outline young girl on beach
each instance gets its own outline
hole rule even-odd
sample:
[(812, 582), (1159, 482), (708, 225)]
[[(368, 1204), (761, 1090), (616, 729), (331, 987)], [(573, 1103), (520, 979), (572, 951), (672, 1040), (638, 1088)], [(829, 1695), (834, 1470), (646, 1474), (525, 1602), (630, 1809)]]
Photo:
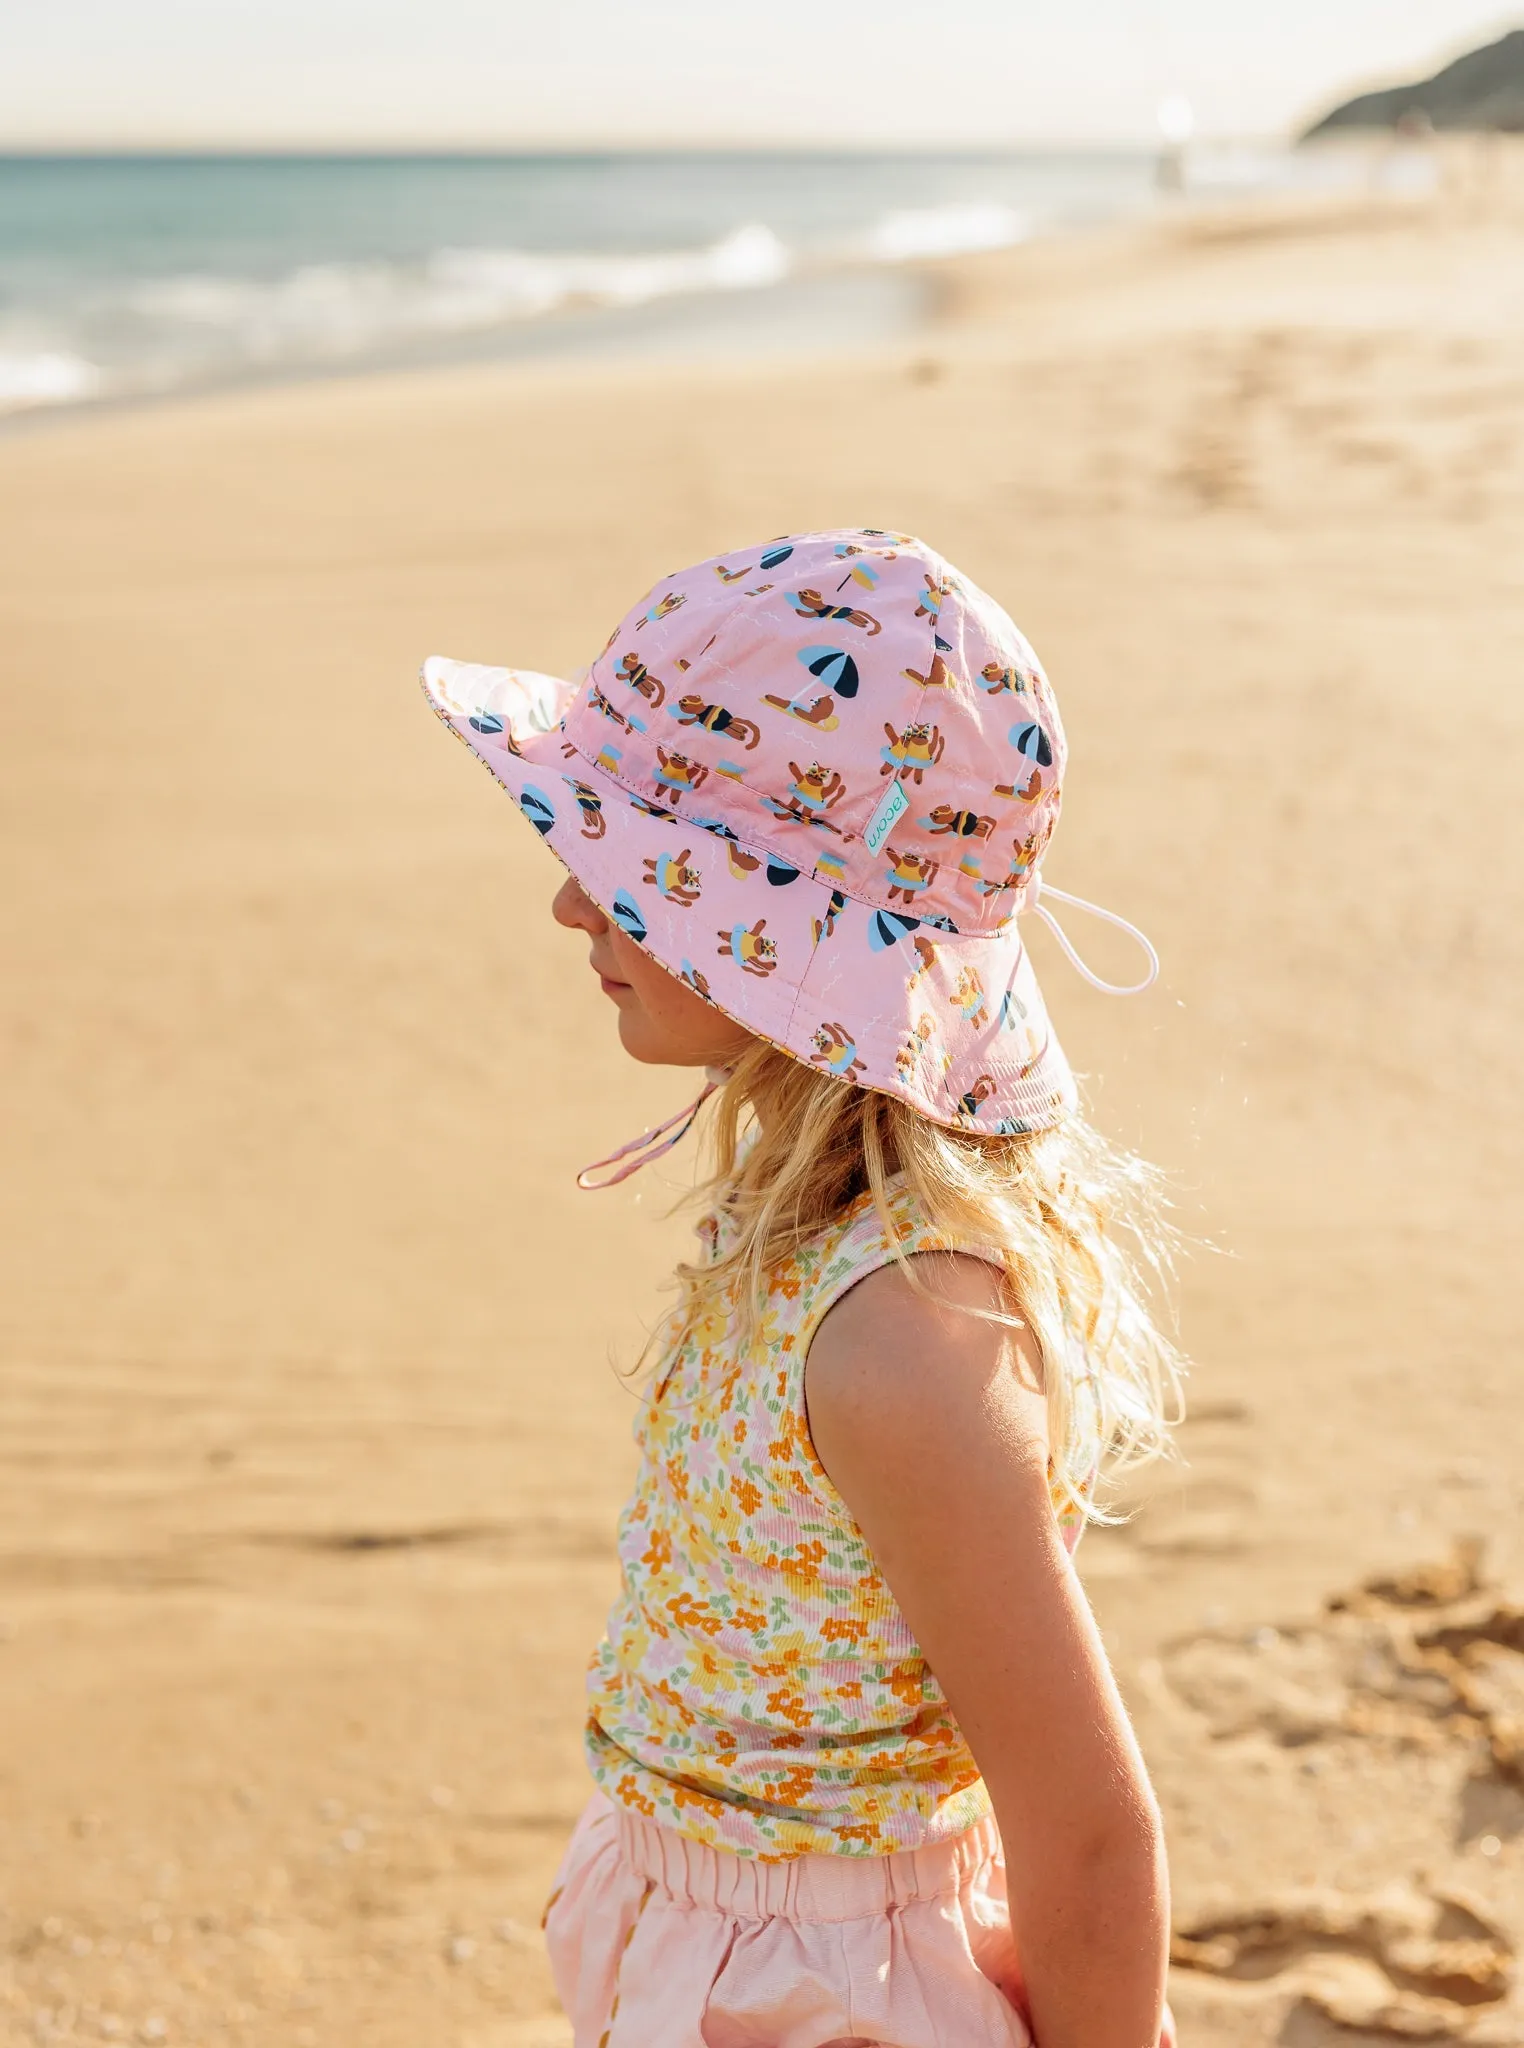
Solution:
[(1164, 2000), (1168, 1891), (1158, 1809), (1070, 1556), (1111, 1467), (1161, 1449), (1176, 1360), (1151, 1318), (1117, 1226), (1149, 1257), (1158, 1250), (1145, 1173), (1086, 1129), (1022, 939), (1024, 912), (1054, 922), (1039, 868), (1058, 813), (1067, 752), (1052, 692), (1030, 648), (1000, 608), (918, 540), (863, 529), (794, 537), (724, 555), (662, 581), (620, 625), (580, 683), (432, 659), (424, 676), (434, 707), (493, 771), (567, 868), (554, 916), (578, 933), (635, 1060), (709, 1070), (699, 1103), (581, 1178), (608, 1185), (677, 1141), (711, 1095), (714, 1166), (697, 1256), (684, 1266), (638, 1417), (639, 1479), (619, 1526), (623, 1585), (590, 1668), (587, 1749), (596, 1791), (572, 1838), (546, 1916), (551, 1963), (580, 2048), (1145, 2048), (1173, 2038)]

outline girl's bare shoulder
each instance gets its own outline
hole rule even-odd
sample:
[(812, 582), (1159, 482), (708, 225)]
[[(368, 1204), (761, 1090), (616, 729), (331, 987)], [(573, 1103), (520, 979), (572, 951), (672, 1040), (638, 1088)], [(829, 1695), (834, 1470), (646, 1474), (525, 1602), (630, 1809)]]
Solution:
[(1012, 1307), (1004, 1277), (990, 1262), (965, 1253), (926, 1252), (914, 1255), (913, 1276), (896, 1260), (869, 1273), (831, 1307), (814, 1336), (806, 1363), (806, 1394), (812, 1434), (825, 1467), (855, 1465), (859, 1456), (913, 1460), (943, 1449), (956, 1458), (976, 1442), (986, 1446), (997, 1435), (1024, 1462), (1023, 1447), (1045, 1444), (1046, 1420), (1037, 1347), (1031, 1331), (1008, 1320)]

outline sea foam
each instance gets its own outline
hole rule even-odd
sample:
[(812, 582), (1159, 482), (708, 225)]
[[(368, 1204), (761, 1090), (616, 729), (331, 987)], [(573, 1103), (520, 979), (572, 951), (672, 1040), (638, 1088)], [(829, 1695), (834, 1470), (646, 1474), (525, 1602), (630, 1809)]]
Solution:
[(65, 351), (43, 350), (27, 353), (0, 353), (0, 413), (41, 406), (75, 403), (96, 395), (102, 387), (102, 374), (96, 365), (79, 356)]

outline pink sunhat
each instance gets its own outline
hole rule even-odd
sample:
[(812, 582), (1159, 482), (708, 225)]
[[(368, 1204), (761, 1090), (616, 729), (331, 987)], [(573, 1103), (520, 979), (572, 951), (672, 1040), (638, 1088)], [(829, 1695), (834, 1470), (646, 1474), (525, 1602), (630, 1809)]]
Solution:
[(1032, 1131), (1059, 1122), (1077, 1100), (1071, 1071), (1051, 1027), (1018, 920), (1035, 909), (1092, 981), (1044, 905), (1038, 868), (1059, 813), (1067, 748), (1052, 691), (1030, 647), (1003, 610), (916, 538), (861, 528), (796, 536), (724, 554), (662, 580), (620, 624), (580, 682), (430, 657), (422, 675), (433, 709), (482, 759), (603, 913), (709, 1002), (799, 1060), (858, 1085), (896, 1095), (941, 1124), (988, 1133)]

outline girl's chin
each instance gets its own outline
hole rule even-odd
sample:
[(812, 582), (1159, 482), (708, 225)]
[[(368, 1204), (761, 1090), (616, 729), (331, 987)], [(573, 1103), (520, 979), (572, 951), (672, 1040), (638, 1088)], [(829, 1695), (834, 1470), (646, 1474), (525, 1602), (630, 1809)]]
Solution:
[(670, 1044), (633, 999), (633, 990), (626, 989), (623, 993), (624, 999), (614, 998), (618, 1003), (618, 1032), (624, 1051), (636, 1061), (645, 1064), (684, 1064), (681, 1051)]
[(639, 1063), (684, 1068), (700, 1068), (712, 1063), (715, 1054), (684, 1043), (659, 1027), (640, 1006), (632, 991), (627, 991), (627, 1000), (619, 1004), (618, 1030), (622, 1046), (627, 1055)]

